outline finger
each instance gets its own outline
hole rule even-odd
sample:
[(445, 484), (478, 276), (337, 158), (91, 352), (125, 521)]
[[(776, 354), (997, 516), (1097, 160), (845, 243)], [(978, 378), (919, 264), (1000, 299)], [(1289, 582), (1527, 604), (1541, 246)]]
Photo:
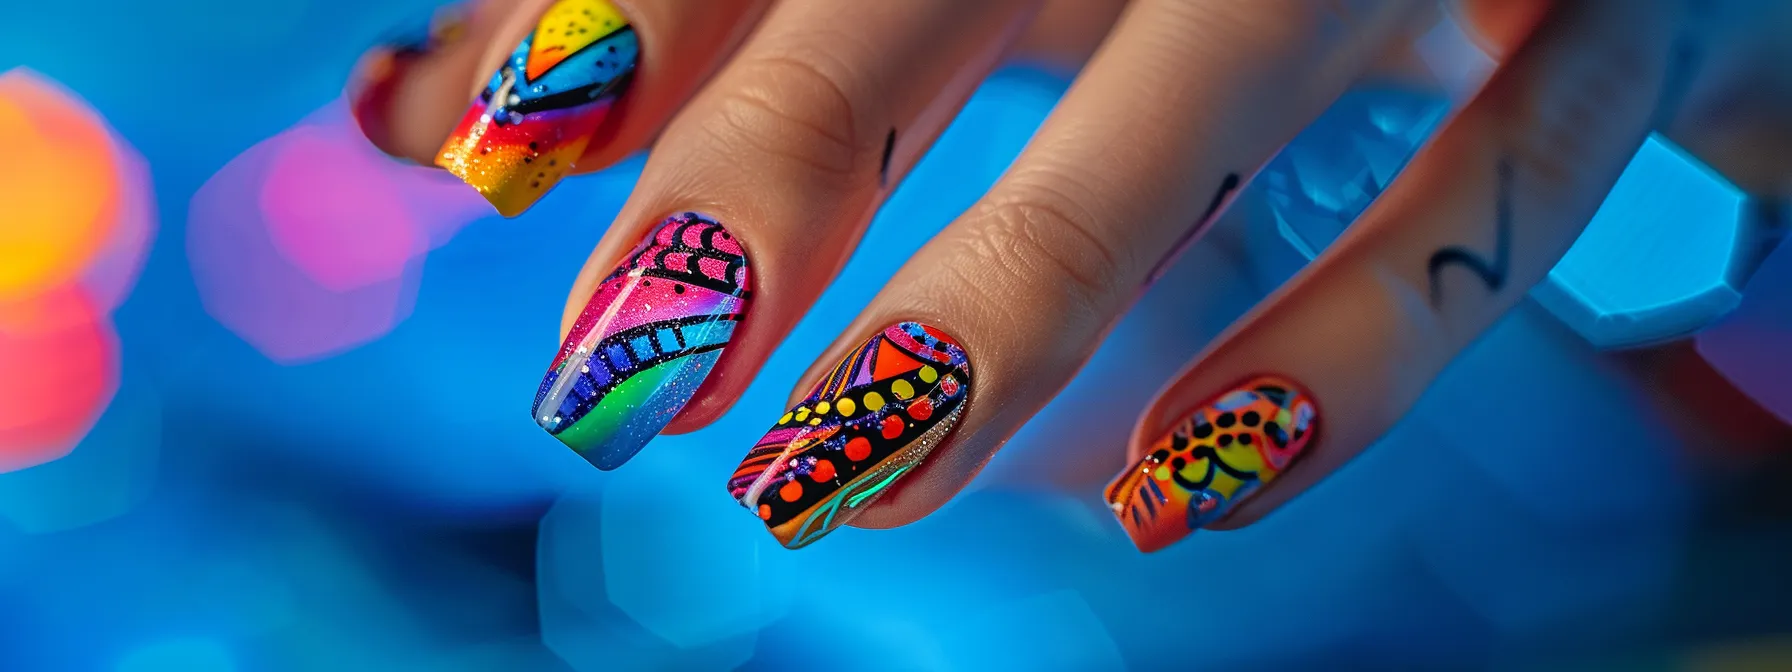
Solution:
[[(1306, 0), (1244, 3), (1137, 0), (1008, 173), (976, 207), (920, 251), (894, 278), (822, 361), (839, 363), (808, 375), (815, 385), (747, 456), (729, 489), (787, 545), (800, 547), (841, 524), (887, 526), (914, 520), (940, 506), (975, 474), (1003, 441), (1063, 387), (1164, 258), (1197, 231), (1246, 176), (1330, 103), (1390, 36), (1400, 31), (1423, 2), (1364, 3), (1320, 13)], [(809, 463), (831, 463), (818, 480)], [(946, 385), (949, 362), (958, 385)], [(848, 400), (859, 413), (839, 413)]]
[(356, 86), (354, 108), (371, 141), (391, 153), (446, 168), (480, 191), (506, 217), (521, 213), (567, 175), (603, 167), (644, 146), (676, 108), (686, 100), (731, 51), (769, 0), (721, 0), (700, 3), (654, 0), (522, 0), (512, 3), (484, 2), (471, 9), (460, 40), (427, 42), (429, 50), (380, 49), (368, 58), (362, 79), (373, 83)]
[(1415, 160), (1387, 192), (1331, 248), (1212, 345), (1145, 411), (1131, 443), (1135, 462), (1110, 486), (1106, 497), (1135, 543), (1144, 551), (1160, 549), (1199, 527), (1231, 527), (1247, 524), (1324, 477), (1385, 433), (1447, 363), (1525, 295), (1574, 241), (1649, 130), (1671, 61), (1679, 0), (1559, 2), (1534, 36)]
[[(535, 418), (545, 429), (605, 470), (619, 466), (683, 410), (682, 429), (694, 428), (720, 415), (837, 272), (883, 196), (919, 156), (1003, 54), (1037, 4), (1032, 0), (862, 2), (858, 0), (786, 0), (775, 7), (740, 54), (679, 115), (656, 146), (633, 195), (576, 283), (566, 314), (570, 332), (537, 397)], [(701, 335), (656, 331), (703, 324)]]
[(458, 106), (449, 101), (459, 97), (469, 74), (476, 67), (478, 55), (506, 14), (503, 3), (472, 2), (462, 5), (449, 5), (433, 9), (423, 26), (409, 27), (363, 55), (348, 83), (346, 94), (352, 115), (369, 141), (385, 153), (428, 165), (460, 115)]

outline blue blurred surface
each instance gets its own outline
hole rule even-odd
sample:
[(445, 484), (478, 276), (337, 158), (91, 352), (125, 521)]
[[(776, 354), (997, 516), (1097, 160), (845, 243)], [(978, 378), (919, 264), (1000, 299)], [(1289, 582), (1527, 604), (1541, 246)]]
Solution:
[[(1623, 370), (1529, 304), (1466, 353), (1384, 443), (1257, 527), (1196, 538), (1160, 555), (1139, 556), (1098, 504), (1099, 485), (1119, 464), (1123, 432), (1162, 374), (1194, 352), (1300, 262), (1294, 248), (1262, 245), (1283, 210), (1261, 193), (1248, 199), (1119, 326), (1088, 372), (1002, 453), (971, 489), (933, 517), (896, 531), (845, 530), (802, 552), (783, 551), (726, 497), (721, 481), (808, 364), (919, 244), (973, 202), (1026, 140), (1064, 86), (1044, 75), (1010, 71), (991, 81), (880, 215), (855, 259), (726, 418), (698, 434), (662, 438), (623, 470), (601, 475), (539, 431), (524, 414), (554, 341), (567, 286), (627, 194), (640, 160), (565, 185), (523, 219), (478, 221), (426, 257), (409, 317), (370, 343), (302, 364), (276, 364), (207, 314), (186, 255), (188, 202), (229, 160), (334, 99), (356, 56), (392, 26), (411, 24), (434, 3), (332, 0), (129, 2), (10, 4), (0, 28), (0, 70), (27, 64), (80, 94), (150, 161), (162, 227), (136, 291), (116, 315), (124, 360), (121, 390), (87, 440), (67, 459), (0, 477), (0, 669), (51, 670), (1059, 669), (1477, 667), (1653, 652), (1792, 630), (1786, 516), (1739, 516), (1724, 494), (1738, 483), (1685, 468), (1683, 451), (1708, 439), (1678, 435)], [(1376, 185), (1329, 202), (1360, 209)], [(1577, 268), (1622, 267), (1622, 259), (1586, 259)]]

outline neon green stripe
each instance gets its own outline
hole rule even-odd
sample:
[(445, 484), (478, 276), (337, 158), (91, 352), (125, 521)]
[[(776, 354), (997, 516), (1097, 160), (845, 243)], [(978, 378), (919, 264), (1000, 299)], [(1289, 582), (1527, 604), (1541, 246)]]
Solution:
[(880, 482), (867, 489), (853, 495), (847, 501), (848, 508), (855, 507), (867, 498), (879, 492), (889, 485), (909, 469), (911, 465), (906, 465), (893, 472)]

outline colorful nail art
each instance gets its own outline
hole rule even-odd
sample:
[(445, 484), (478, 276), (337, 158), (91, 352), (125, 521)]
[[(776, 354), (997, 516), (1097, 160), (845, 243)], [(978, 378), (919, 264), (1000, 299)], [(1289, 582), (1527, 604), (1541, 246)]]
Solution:
[(1105, 499), (1141, 551), (1154, 552), (1221, 518), (1260, 487), (1272, 481), (1306, 450), (1318, 429), (1318, 412), (1311, 396), (1291, 382), (1275, 377), (1258, 377), (1203, 404), (1173, 430), (1154, 444), (1150, 452), (1107, 487)]
[(600, 284), (578, 318), (541, 384), (532, 409), (536, 423), (602, 470), (614, 469), (629, 460), (683, 408), (713, 367), (734, 332), (750, 300), (748, 262), (742, 247), (718, 221), (693, 213), (684, 213), (663, 220), (615, 271)]
[(481, 192), (505, 216), (519, 215), (562, 178), (585, 149), (593, 133), (627, 85), (638, 58), (638, 41), (626, 18), (608, 0), (560, 0), (553, 4), (486, 86), (441, 151), (436, 162)]
[(954, 339), (931, 327), (912, 321), (889, 327), (845, 356), (802, 402), (785, 414), (748, 454), (728, 483), (731, 495), (757, 515), (788, 549), (808, 545), (849, 521), (938, 446), (960, 421), (972, 382), (965, 350)]

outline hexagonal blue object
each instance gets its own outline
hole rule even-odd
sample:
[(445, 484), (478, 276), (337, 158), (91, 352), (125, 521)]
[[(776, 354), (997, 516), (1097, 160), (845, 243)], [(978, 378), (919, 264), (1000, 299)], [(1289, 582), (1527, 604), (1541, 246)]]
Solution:
[(1531, 296), (1598, 348), (1641, 346), (1690, 334), (1732, 311), (1740, 301), (1740, 290), (1732, 284), (1731, 266), (1746, 211), (1743, 192), (1665, 139), (1652, 135), (1640, 148), (1581, 237)]

